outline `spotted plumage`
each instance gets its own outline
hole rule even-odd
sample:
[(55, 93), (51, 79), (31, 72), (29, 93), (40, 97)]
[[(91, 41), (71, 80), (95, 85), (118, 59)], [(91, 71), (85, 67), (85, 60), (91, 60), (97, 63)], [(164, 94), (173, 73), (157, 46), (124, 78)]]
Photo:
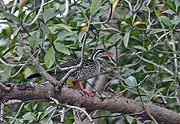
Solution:
[[(73, 81), (78, 80), (86, 80), (88, 79), (96, 76), (100, 73), (101, 67), (97, 59), (97, 56), (106, 51), (103, 49), (99, 49), (97, 50), (92, 54), (91, 58), (87, 59), (84, 59), (82, 64), (81, 67), (77, 68), (77, 70), (76, 70), (70, 74), (69, 79)], [(69, 70), (61, 71), (61, 70), (57, 68), (58, 69), (51, 71), (49, 71), (47, 72), (58, 80), (61, 80)], [(80, 64), (81, 59), (77, 59), (75, 60), (71, 60), (73, 61), (66, 62), (58, 66), (62, 68), (66, 67), (77, 66), (75, 65)], [(31, 78), (40, 77), (40, 74), (38, 73), (31, 75), (27, 78)]]

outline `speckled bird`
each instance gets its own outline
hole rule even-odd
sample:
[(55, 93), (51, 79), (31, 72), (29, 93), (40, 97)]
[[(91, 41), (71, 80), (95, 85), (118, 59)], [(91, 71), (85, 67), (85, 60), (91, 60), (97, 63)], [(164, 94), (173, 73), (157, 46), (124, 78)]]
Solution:
[[(98, 75), (100, 75), (99, 74), (101, 70), (101, 65), (98, 61), (97, 58), (103, 54), (111, 55), (112, 54), (111, 52), (107, 52), (103, 49), (97, 49), (91, 56), (91, 58), (87, 59), (83, 59), (83, 63), (82, 63), (81, 67), (77, 68), (74, 72), (72, 72), (68, 78), (68, 80), (72, 81), (74, 85), (75, 89), (78, 89), (75, 84), (76, 80), (77, 81), (79, 85), (81, 90), (90, 96), (94, 96), (95, 95), (91, 92), (83, 88), (83, 87), (80, 81), (83, 81), (89, 79)], [(70, 69), (68, 70), (61, 70), (57, 68), (56, 71), (48, 71), (49, 74), (54, 77), (58, 80), (61, 80), (67, 73)], [(77, 59), (75, 60), (70, 61), (59, 65), (60, 68), (71, 67), (71, 66), (75, 66), (81, 63), (81, 59)], [(35, 74), (33, 74), (26, 78), (28, 78), (28, 79), (42, 76), (38, 73)]]

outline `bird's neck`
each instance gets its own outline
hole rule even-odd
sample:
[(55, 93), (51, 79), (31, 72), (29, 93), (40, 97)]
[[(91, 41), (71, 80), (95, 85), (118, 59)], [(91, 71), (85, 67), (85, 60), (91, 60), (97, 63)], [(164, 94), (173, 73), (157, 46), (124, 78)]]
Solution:
[(92, 60), (96, 61), (97, 59), (97, 57), (99, 53), (98, 52), (94, 52), (91, 57)]

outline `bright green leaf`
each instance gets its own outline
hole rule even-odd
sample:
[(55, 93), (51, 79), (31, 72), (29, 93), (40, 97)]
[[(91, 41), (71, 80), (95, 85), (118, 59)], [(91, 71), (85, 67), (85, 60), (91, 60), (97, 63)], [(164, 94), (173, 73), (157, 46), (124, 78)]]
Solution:
[(55, 41), (57, 39), (57, 35), (59, 34), (55, 34), (49, 33), (48, 37), (51, 41)]
[(127, 86), (136, 87), (138, 84), (136, 78), (132, 76), (130, 76), (124, 80), (125, 84), (129, 85)]
[(44, 59), (46, 67), (49, 68), (54, 64), (55, 60), (55, 52), (52, 46), (51, 48), (49, 48), (45, 55)]
[(130, 30), (128, 30), (125, 34), (123, 40), (124, 45), (127, 49), (128, 45), (130, 33)]
[(171, 26), (172, 25), (171, 20), (168, 20), (170, 19), (165, 16), (161, 16), (159, 17), (162, 22), (167, 26)]
[(56, 50), (60, 52), (65, 54), (70, 55), (70, 51), (69, 50), (64, 44), (57, 42), (55, 42), (55, 46)]
[(174, 4), (172, 3), (174, 2), (167, 1), (166, 3), (170, 9), (173, 9), (171, 10), (176, 11), (176, 8)]
[(101, 5), (101, 1), (103, 0), (93, 0), (91, 5), (90, 10), (91, 13), (95, 13), (100, 7)]

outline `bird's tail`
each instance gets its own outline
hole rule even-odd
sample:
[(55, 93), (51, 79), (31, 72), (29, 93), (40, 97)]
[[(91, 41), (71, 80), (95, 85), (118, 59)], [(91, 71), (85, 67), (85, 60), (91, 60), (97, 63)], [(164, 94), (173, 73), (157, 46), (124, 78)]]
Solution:
[(26, 78), (26, 79), (30, 79), (39, 77), (43, 77), (42, 76), (40, 73), (37, 73), (30, 75), (27, 77)]

